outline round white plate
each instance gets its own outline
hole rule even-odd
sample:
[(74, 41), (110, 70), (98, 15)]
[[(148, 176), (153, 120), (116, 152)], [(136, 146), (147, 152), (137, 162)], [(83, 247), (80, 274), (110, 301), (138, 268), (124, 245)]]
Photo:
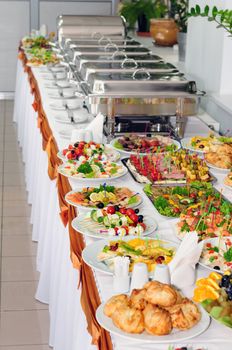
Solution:
[(45, 87), (48, 88), (55, 89), (53, 88), (57, 89), (57, 87), (64, 88), (70, 88), (74, 86), (72, 85), (67, 81), (59, 81), (58, 80), (57, 85), (51, 82), (49, 83), (45, 83)]
[[(116, 137), (118, 138), (113, 139), (110, 143), (111, 146), (116, 150), (123, 154), (128, 155), (134, 155), (132, 154), (137, 155), (138, 153), (138, 152), (132, 151), (131, 152), (129, 151), (122, 150), (114, 146), (114, 144), (119, 138), (120, 140), (120, 137)], [(177, 147), (176, 151), (177, 150), (179, 150), (181, 146), (181, 144), (176, 140), (172, 140), (173, 142)], [(139, 153), (141, 155), (147, 155), (147, 153)]]
[[(73, 124), (70, 119), (69, 120), (67, 116), (64, 116), (58, 115), (54, 117), (55, 121), (62, 124)], [(83, 123), (87, 121), (88, 119), (88, 115), (87, 113), (85, 114), (81, 114), (73, 116), (75, 123)], [(71, 136), (72, 132), (71, 131), (69, 139), (71, 138)]]
[(206, 161), (207, 166), (213, 170), (218, 172), (226, 174), (230, 172), (231, 171), (230, 167), (229, 169), (225, 169), (217, 167), (210, 163)]
[(183, 148), (191, 151), (192, 152), (203, 154), (206, 152), (204, 150), (200, 150), (196, 149), (191, 146), (191, 141), (192, 137), (185, 137), (187, 138), (183, 138), (181, 141), (182, 146)]
[[(64, 111), (66, 110), (65, 106), (61, 103), (57, 103), (58, 101), (57, 102), (53, 102), (48, 105), (52, 108), (52, 109), (60, 111), (60, 110)], [(68, 107), (70, 110), (74, 110), (81, 109), (82, 105), (82, 101), (78, 101), (79, 103), (75, 105), (75, 107), (71, 105), (70, 106), (67, 100), (66, 104), (67, 102)], [(71, 100), (70, 101), (71, 103)]]
[(70, 91), (66, 89), (65, 90), (64, 92), (63, 90), (63, 96), (61, 97), (58, 92), (57, 90), (55, 94), (55, 92), (52, 92), (48, 93), (48, 96), (52, 98), (58, 99), (67, 98), (74, 98), (75, 96), (75, 91), (70, 89)]
[(98, 308), (96, 312), (96, 317), (98, 322), (103, 328), (112, 333), (123, 338), (133, 341), (143, 342), (147, 343), (168, 344), (175, 342), (181, 342), (195, 337), (206, 331), (210, 324), (210, 318), (208, 314), (200, 307), (202, 315), (201, 320), (192, 328), (188, 330), (182, 331), (176, 329), (171, 332), (171, 334), (163, 336), (159, 336), (151, 335), (145, 332), (141, 334), (135, 334), (127, 333), (121, 330), (115, 326), (110, 318), (104, 315), (104, 304), (101, 304)]
[(72, 129), (65, 129), (58, 131), (58, 132), (61, 138), (66, 139), (70, 141), (72, 133)]
[[(200, 265), (205, 268), (211, 271), (217, 272), (220, 273), (224, 274), (222, 273), (226, 272), (222, 270), (217, 270), (212, 267), (209, 266), (205, 264), (202, 260), (202, 258), (200, 258), (199, 262), (199, 266)], [(204, 247), (207, 243), (211, 243), (213, 245), (218, 245), (219, 243), (219, 237), (215, 237), (215, 238), (206, 239), (202, 242), (204, 242)], [(229, 239), (232, 243), (232, 237), (228, 236), (229, 237), (224, 237), (222, 238)], [(215, 262), (215, 265), (217, 265), (217, 259)], [(223, 247), (225, 247), (225, 244), (223, 244)], [(204, 251), (204, 248), (203, 249)]]
[[(116, 151), (110, 147), (109, 146), (107, 147), (106, 145), (105, 152), (106, 150), (105, 154), (108, 156), (107, 159), (112, 162), (116, 162), (120, 160), (120, 153)], [(62, 153), (62, 151), (60, 151), (57, 153), (57, 157), (64, 162), (67, 162), (68, 160)], [(74, 118), (75, 120), (77, 119), (75, 118)]]
[[(65, 197), (65, 201), (69, 204), (79, 209), (84, 210), (89, 210), (87, 211), (94, 209), (98, 209), (93, 207), (87, 206), (85, 206), (79, 205), (72, 201), (68, 199), (67, 198), (68, 195), (71, 194), (78, 192), (81, 192), (82, 188), (75, 188), (75, 189), (67, 193)], [(137, 192), (138, 201), (136, 203), (129, 205), (127, 205), (127, 208), (135, 208), (142, 204), (142, 200), (143, 202), (142, 196), (138, 193)]]
[(122, 166), (123, 170), (123, 172), (115, 176), (102, 178), (80, 178), (73, 176), (67, 175), (64, 170), (64, 168), (65, 164), (61, 164), (58, 168), (58, 172), (64, 176), (67, 177), (74, 182), (81, 182), (90, 184), (88, 183), (92, 182), (102, 182), (112, 181), (122, 177), (126, 175), (128, 171), (124, 166)]
[[(100, 228), (104, 229), (104, 226), (101, 226), (94, 222), (93, 221), (93, 225), (89, 219), (88, 223), (82, 221), (86, 218), (87, 213), (81, 213), (79, 216), (74, 219), (73, 220), (71, 224), (74, 229), (84, 235), (94, 238), (101, 239), (109, 238), (111, 237), (106, 234), (100, 233), (97, 232)], [(142, 237), (145, 236), (149, 235), (157, 229), (158, 225), (157, 223), (151, 215), (144, 214), (144, 223), (145, 223), (147, 227), (142, 236)], [(131, 238), (131, 239), (137, 237), (135, 236), (127, 236)], [(119, 236), (116, 237), (120, 238)], [(91, 224), (91, 229), (90, 227)]]
[[(86, 246), (84, 250), (82, 252), (82, 257), (86, 264), (95, 270), (108, 274), (112, 275), (114, 271), (110, 269), (108, 265), (103, 262), (98, 261), (97, 257), (100, 252), (101, 252), (105, 245), (108, 245), (110, 241), (118, 241), (120, 238), (118, 237), (111, 237), (113, 238), (109, 238), (106, 240), (100, 240), (90, 244)], [(164, 243), (165, 247), (175, 248), (176, 249), (178, 248), (178, 244), (167, 240), (164, 240), (160, 239), (160, 241)], [(126, 236), (121, 238), (122, 240), (127, 241), (132, 239), (134, 238), (130, 236)], [(148, 239), (156, 239), (153, 237), (146, 237), (146, 241)], [(153, 273), (152, 271), (151, 276)]]
[(224, 186), (229, 190), (232, 191), (232, 186), (226, 185), (224, 182), (223, 185)]

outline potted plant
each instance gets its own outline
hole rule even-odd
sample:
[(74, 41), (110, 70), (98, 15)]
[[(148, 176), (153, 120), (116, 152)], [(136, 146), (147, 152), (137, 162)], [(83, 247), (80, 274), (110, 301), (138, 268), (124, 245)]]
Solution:
[(186, 44), (187, 32), (188, 9), (188, 4), (189, 6), (188, 0), (170, 0), (170, 9), (169, 16), (174, 19), (178, 27), (179, 31), (177, 35), (177, 39), (179, 48), (179, 61), (184, 61), (185, 59)]
[(203, 10), (199, 5), (195, 5), (197, 6), (191, 8), (189, 14), (188, 12), (188, 17), (206, 17), (209, 22), (216, 22), (217, 26), (217, 28), (222, 28), (228, 32), (231, 37), (232, 33), (232, 10), (227, 9), (223, 10), (219, 10), (215, 5), (212, 9), (207, 5), (206, 5)]
[(163, 0), (126, 0), (121, 3), (119, 10), (120, 15), (124, 16), (128, 24), (128, 29), (134, 29), (137, 22), (138, 24), (138, 33), (149, 33), (150, 25), (150, 18), (163, 18), (166, 14), (168, 9)]

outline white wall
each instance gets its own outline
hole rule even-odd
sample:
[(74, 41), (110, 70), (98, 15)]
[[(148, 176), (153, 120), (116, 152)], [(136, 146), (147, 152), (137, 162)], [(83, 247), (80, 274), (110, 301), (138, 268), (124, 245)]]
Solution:
[(56, 31), (56, 19), (58, 15), (63, 14), (67, 15), (71, 14), (76, 15), (111, 15), (112, 8), (111, 1), (108, 2), (104, 1), (95, 1), (91, 2), (87, 1), (77, 2), (68, 2), (40, 1), (40, 25), (44, 23), (48, 25), (48, 31)]
[(13, 91), (15, 87), (16, 64), (17, 60), (18, 47), (20, 39), (28, 33), (30, 29), (29, 14), (30, 9), (29, 6), (29, 1), (0, 1), (0, 92)]
[[(208, 22), (206, 18), (190, 18), (188, 28), (187, 48), (186, 57), (186, 69), (197, 81), (200, 87), (210, 93), (232, 93), (232, 71), (231, 67), (232, 55), (232, 38), (229, 38), (225, 30), (216, 28), (215, 22)], [(206, 0), (190, 0), (190, 7), (199, 3), (203, 9), (206, 4), (210, 4), (211, 9), (215, 5), (220, 9), (232, 8), (232, 0), (211, 0), (210, 2)]]

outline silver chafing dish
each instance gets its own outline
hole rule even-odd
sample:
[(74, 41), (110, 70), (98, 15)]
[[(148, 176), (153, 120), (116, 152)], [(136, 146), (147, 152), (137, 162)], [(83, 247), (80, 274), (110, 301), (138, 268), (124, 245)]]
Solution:
[(93, 62), (87, 62), (83, 63), (80, 69), (80, 74), (84, 80), (88, 81), (89, 76), (92, 74), (103, 73), (103, 74), (110, 73), (127, 73), (131, 75), (134, 73), (135, 69), (141, 68), (145, 68), (149, 73), (165, 73), (178, 72), (177, 68), (171, 64), (163, 62), (155, 62), (151, 60), (150, 61), (146, 60), (142, 61), (136, 61), (133, 59), (127, 58), (122, 61), (117, 61), (113, 60), (112, 62), (108, 60), (109, 61)]
[[(116, 134), (127, 131), (140, 132), (142, 127), (144, 132), (170, 132), (170, 117), (175, 116), (175, 123), (174, 128), (177, 135), (181, 137), (184, 131), (185, 117), (197, 115), (201, 93), (197, 91), (195, 82), (189, 81), (173, 66), (162, 61), (160, 57), (151, 55), (148, 49), (136, 44), (132, 44), (133, 40), (116, 34), (115, 36), (109, 30), (110, 38), (105, 34), (107, 30), (102, 34), (94, 32), (90, 37), (89, 33), (84, 39), (83, 33), (79, 38), (75, 33), (62, 39), (60, 43), (61, 51), (66, 62), (69, 66), (73, 76), (83, 93), (93, 114), (102, 113), (106, 116), (104, 129), (107, 136), (111, 139)], [(129, 131), (127, 125), (133, 126)]]
[(119, 16), (89, 16), (67, 15), (62, 15), (57, 18), (57, 27), (58, 41), (61, 42), (63, 38), (70, 38), (87, 37), (96, 36), (97, 34), (101, 36), (107, 34), (107, 35), (123, 37), (126, 36), (126, 32), (125, 19)]
[[(77, 56), (75, 59), (74, 64), (77, 70), (80, 71), (82, 67), (83, 64), (87, 63), (95, 65), (95, 63), (107, 63), (105, 64), (111, 63), (109, 64), (116, 63), (122, 64), (127, 60), (131, 60), (131, 62), (136, 62), (138, 65), (143, 63), (150, 63), (163, 62), (160, 56), (147, 54), (143, 55), (130, 55), (122, 53), (116, 52), (109, 56), (102, 57), (102, 56), (97, 55), (93, 56), (85, 55)], [(128, 63), (124, 63), (124, 65), (125, 69), (130, 64)]]
[(152, 52), (148, 49), (143, 47), (123, 47), (125, 46), (120, 47), (112, 45), (110, 46), (105, 47), (85, 48), (84, 47), (78, 48), (72, 48), (71, 46), (69, 50), (67, 50), (67, 54), (68, 54), (70, 59), (74, 61), (77, 56), (83, 56), (83, 55), (103, 57), (109, 57), (113, 56), (113, 58), (114, 58), (119, 55), (131, 56), (135, 55), (136, 56), (142, 56), (150, 54)]

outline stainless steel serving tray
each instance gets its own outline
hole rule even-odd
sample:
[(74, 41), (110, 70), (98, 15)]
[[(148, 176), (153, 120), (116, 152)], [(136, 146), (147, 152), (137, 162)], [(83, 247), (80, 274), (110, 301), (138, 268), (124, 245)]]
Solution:
[(82, 49), (76, 48), (74, 49), (70, 48), (67, 52), (71, 60), (72, 58), (74, 61), (77, 56), (85, 55), (92, 56), (111, 56), (115, 57), (115, 56), (123, 54), (127, 56), (136, 55), (146, 55), (152, 53), (147, 48), (141, 47), (133, 47), (129, 48), (125, 47), (120, 48), (110, 47), (106, 50), (105, 48), (97, 47), (95, 48), (80, 48)]
[[(82, 67), (83, 64), (88, 63), (93, 64), (98, 63), (102, 63), (111, 64), (113, 63), (121, 65), (126, 60), (124, 59), (128, 59), (125, 54), (121, 55), (115, 55), (115, 58), (113, 59), (109, 56), (106, 57), (92, 56), (85, 55), (76, 57), (75, 62), (76, 67), (78, 71), (80, 71)], [(128, 55), (130, 60), (136, 61), (138, 65), (142, 64), (143, 63), (154, 63), (163, 62), (161, 58), (162, 57), (160, 57), (156, 55), (151, 55), (147, 54), (149, 55), (138, 56), (132, 55)]]
[(158, 92), (167, 93), (168, 91), (177, 93), (182, 92), (189, 92), (190, 90), (189, 82), (184, 78), (183, 74), (179, 72), (159, 73), (150, 73), (142, 68), (135, 70), (131, 73), (124, 72), (123, 70), (119, 73), (111, 72), (113, 73), (97, 73), (89, 75), (87, 82), (89, 86), (91, 92), (95, 93), (120, 92), (120, 93), (137, 92), (145, 93), (152, 92)]
[(108, 61), (104, 63), (102, 62), (98, 63), (98, 62), (93, 63), (91, 62), (83, 63), (81, 68), (80, 73), (83, 79), (87, 81), (90, 74), (107, 73), (128, 73), (132, 75), (136, 69), (143, 68), (150, 73), (167, 73), (178, 72), (175, 66), (171, 64), (163, 62), (147, 62), (145, 61), (137, 63), (137, 62), (131, 59), (126, 59), (121, 62), (113, 62), (115, 61), (110, 62)]
[(114, 40), (116, 39), (110, 39), (103, 37), (101, 38), (96, 40), (92, 39), (86, 40), (67, 40), (65, 45), (66, 45), (67, 48), (74, 46), (79, 47), (104, 47), (108, 44), (114, 44), (118, 46), (134, 47), (135, 46), (140, 47), (143, 45), (140, 43), (132, 39), (120, 39)]

